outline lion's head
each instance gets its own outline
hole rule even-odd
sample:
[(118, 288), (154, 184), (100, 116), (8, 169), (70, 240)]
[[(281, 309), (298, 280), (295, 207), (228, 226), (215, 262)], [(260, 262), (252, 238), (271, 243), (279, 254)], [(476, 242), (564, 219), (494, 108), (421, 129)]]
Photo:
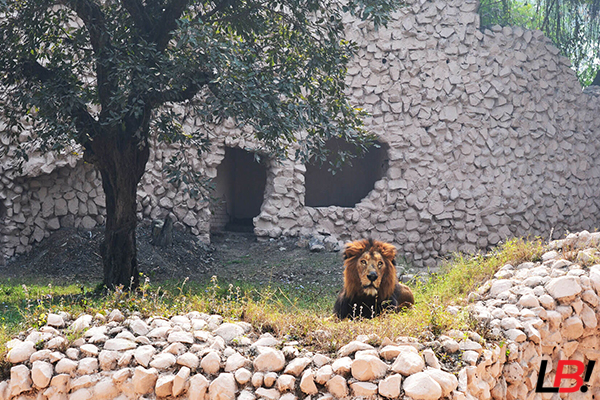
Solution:
[(393, 245), (379, 241), (370, 239), (366, 239), (348, 243), (345, 248), (344, 253), (344, 263), (345, 267), (344, 274), (345, 291), (347, 296), (352, 297), (359, 295), (363, 295), (377, 297), (380, 299), (388, 299), (392, 296), (397, 280), (396, 275), (395, 260), (396, 250)]

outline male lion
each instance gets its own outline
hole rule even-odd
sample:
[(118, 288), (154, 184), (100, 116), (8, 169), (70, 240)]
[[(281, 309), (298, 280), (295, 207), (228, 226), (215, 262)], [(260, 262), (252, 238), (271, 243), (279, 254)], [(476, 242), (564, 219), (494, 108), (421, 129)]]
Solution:
[(396, 250), (393, 245), (372, 239), (366, 239), (347, 243), (344, 252), (344, 287), (338, 296), (334, 308), (334, 312), (340, 319), (360, 317), (371, 318), (379, 314), (385, 309), (397, 311), (414, 304), (414, 297), (409, 287), (398, 282), (396, 274), (395, 260)]

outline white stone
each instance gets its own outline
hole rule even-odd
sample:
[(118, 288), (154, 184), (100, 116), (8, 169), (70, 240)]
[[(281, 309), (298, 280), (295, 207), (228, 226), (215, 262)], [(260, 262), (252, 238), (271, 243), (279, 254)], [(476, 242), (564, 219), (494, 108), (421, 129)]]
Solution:
[(53, 375), (54, 370), (53, 365), (45, 361), (34, 361), (32, 365), (31, 374), (32, 381), (35, 387), (42, 389), (42, 388), (46, 388), (49, 384)]
[(234, 376), (236, 380), (239, 384), (243, 386), (247, 384), (251, 379), (252, 378), (252, 374), (248, 369), (244, 368), (240, 368), (235, 371)]
[(431, 376), (424, 372), (419, 372), (404, 379), (403, 388), (406, 395), (415, 400), (438, 400), (442, 395), (442, 388)]
[(329, 364), (332, 360), (328, 357), (319, 353), (318, 353), (313, 356), (312, 361), (314, 365), (318, 368), (322, 367), (324, 365)]
[(500, 293), (507, 292), (513, 285), (513, 281), (508, 279), (500, 279), (493, 282), (491, 287), (490, 290), (490, 297), (494, 298), (497, 297)]
[(252, 376), (251, 381), (252, 385), (256, 388), (257, 388), (263, 385), (264, 379), (264, 375), (266, 375), (262, 372), (255, 372)]
[(437, 382), (440, 386), (442, 390), (442, 396), (445, 397), (449, 396), (452, 391), (456, 390), (458, 386), (458, 380), (456, 376), (450, 373), (436, 369), (429, 369), (423, 372), (427, 374)]
[(98, 371), (99, 365), (98, 359), (94, 357), (88, 357), (81, 359), (78, 363), (77, 373), (80, 375), (87, 375), (95, 373)]
[(568, 318), (564, 321), (561, 330), (562, 337), (568, 340), (573, 340), (577, 339), (583, 335), (584, 329), (582, 320), (576, 315)]
[(598, 323), (597, 319), (596, 314), (587, 304), (584, 304), (582, 310), (580, 314), (581, 319), (584, 324), (585, 328), (591, 329), (596, 328)]
[(120, 353), (115, 351), (101, 350), (98, 356), (99, 364), (101, 369), (105, 371), (114, 369), (117, 365), (117, 361), (118, 361), (120, 357)]
[(533, 308), (541, 306), (536, 296), (531, 294), (525, 294), (519, 299), (518, 304), (522, 307)]
[(217, 352), (210, 352), (204, 356), (200, 362), (200, 366), (204, 372), (210, 375), (214, 375), (218, 373), (221, 367), (221, 358)]
[(510, 329), (504, 333), (509, 340), (519, 343), (525, 342), (524, 341), (526, 340), (526, 336), (524, 332), (519, 329)]
[(196, 374), (190, 378), (189, 382), (189, 386), (188, 393), (189, 400), (205, 400), (205, 396), (208, 389), (210, 383), (207, 378), (200, 374)]
[(366, 343), (359, 341), (352, 341), (346, 345), (341, 348), (338, 352), (339, 357), (344, 357), (353, 354), (357, 351), (362, 350), (374, 350), (374, 347)]
[(11, 396), (16, 396), (31, 389), (31, 385), (32, 383), (30, 370), (27, 366), (20, 364), (22, 365), (13, 366), (10, 371), (10, 392)]
[(522, 367), (520, 366), (518, 362), (511, 362), (504, 365), (502, 374), (508, 383), (521, 383), (523, 380), (523, 376), (524, 372)]
[(189, 344), (193, 344), (194, 342), (194, 338), (193, 333), (189, 332), (178, 331), (174, 331), (169, 334), (167, 339), (169, 343), (176, 343), (174, 342)]
[(371, 382), (354, 382), (350, 384), (354, 396), (360, 397), (372, 397), (376, 395), (378, 390), (378, 386)]
[(113, 338), (115, 339), (110, 339), (105, 342), (104, 346), (104, 350), (122, 351), (127, 350), (134, 349), (138, 346), (136, 343), (130, 340), (119, 338)]
[(436, 369), (441, 369), (441, 366), (438, 359), (433, 350), (428, 348), (428, 349), (423, 350), (423, 357), (426, 365), (429, 367)]
[(235, 352), (227, 358), (225, 366), (225, 372), (233, 372), (240, 368), (244, 367), (248, 367), (251, 363), (248, 359), (237, 352)]
[(120, 391), (115, 384), (111, 378), (105, 378), (96, 383), (94, 390), (94, 397), (93, 395), (94, 400), (98, 399), (101, 400), (115, 399), (119, 395)]
[(326, 384), (333, 376), (334, 375), (333, 371), (332, 366), (328, 365), (325, 365), (317, 370), (315, 374), (315, 378), (316, 382), (322, 385)]
[(134, 373), (132, 379), (133, 388), (136, 394), (146, 394), (150, 393), (154, 390), (156, 382), (158, 378), (158, 371), (154, 368), (147, 369), (143, 367), (139, 366), (135, 368)]
[(173, 381), (172, 394), (174, 398), (178, 396), (186, 391), (189, 385), (189, 379), (191, 372), (190, 368), (183, 366), (179, 371), (174, 377)]
[(176, 358), (174, 354), (168, 353), (160, 353), (155, 355), (152, 360), (149, 364), (152, 368), (155, 368), (161, 370), (165, 370), (171, 368), (176, 362)]
[(269, 371), (277, 372), (283, 370), (285, 363), (285, 357), (283, 353), (279, 350), (274, 349), (270, 347), (259, 346), (257, 349), (259, 354), (255, 359), (253, 363), (255, 370), (261, 372), (271, 372)]
[(416, 349), (412, 346), (402, 346), (390, 345), (386, 345), (378, 352), (385, 360), (390, 361), (395, 359), (401, 352), (405, 351), (416, 352)]
[(318, 390), (314, 381), (314, 371), (310, 369), (304, 371), (301, 378), (300, 383), (300, 390), (304, 393), (310, 395), (318, 394)]
[(582, 289), (579, 283), (577, 278), (572, 276), (560, 276), (562, 277), (555, 278), (549, 281), (545, 286), (546, 289), (551, 296), (558, 301), (567, 301), (573, 298), (582, 292)]
[(47, 317), (47, 325), (59, 328), (65, 326), (64, 318), (60, 315), (52, 313), (49, 313)]
[(442, 347), (446, 353), (454, 353), (459, 351), (460, 349), (459, 344), (456, 340), (452, 339), (447, 339), (442, 342)]
[(151, 345), (144, 345), (139, 347), (134, 351), (133, 355), (135, 359), (138, 364), (144, 367), (148, 367), (149, 364), (157, 350)]
[(415, 374), (423, 370), (425, 363), (423, 359), (420, 355), (410, 352), (404, 352), (399, 354), (394, 362), (391, 367), (391, 371), (407, 376)]
[(118, 309), (113, 309), (109, 314), (107, 317), (107, 319), (109, 322), (113, 321), (118, 322), (122, 322), (126, 319), (125, 318), (122, 312)]
[(150, 327), (143, 320), (139, 319), (133, 319), (129, 324), (129, 329), (136, 335), (140, 336), (144, 336), (149, 333), (150, 329)]
[(233, 374), (229, 373), (222, 373), (210, 383), (208, 393), (209, 400), (235, 400), (235, 395), (237, 388), (236, 382)]
[(278, 376), (277, 373), (273, 372), (268, 372), (264, 374), (263, 383), (264, 386), (269, 388), (273, 386), (274, 385), (276, 381)]
[(280, 393), (275, 389), (270, 389), (264, 388), (260, 388), (256, 390), (256, 395), (260, 398), (266, 400), (276, 400), (280, 399)]
[(378, 390), (380, 395), (391, 399), (395, 399), (399, 397), (401, 389), (402, 380), (402, 376), (398, 374), (393, 374), (380, 381), (378, 385)]
[(330, 393), (334, 396), (339, 399), (344, 398), (348, 396), (348, 388), (346, 380), (341, 375), (337, 375), (332, 378), (326, 383), (326, 387), (329, 393)]
[(349, 357), (343, 357), (333, 361), (335, 362), (331, 365), (332, 371), (336, 374), (345, 376), (350, 373), (352, 363), (352, 359)]
[(116, 384), (120, 384), (124, 382), (126, 380), (131, 377), (132, 373), (132, 372), (131, 368), (124, 368), (119, 370), (112, 375), (112, 379)]
[(23, 342), (20, 342), (10, 349), (7, 355), (7, 361), (13, 364), (17, 364), (23, 362), (28, 361), (29, 359), (36, 351), (34, 343), (27, 341)]
[(385, 363), (378, 357), (370, 355), (355, 359), (352, 363), (351, 368), (352, 377), (360, 381), (369, 381), (383, 378), (386, 374), (388, 370), (388, 365)]
[(256, 398), (256, 397), (251, 391), (247, 390), (242, 390), (239, 395), (238, 394), (237, 400), (255, 400)]
[(69, 400), (89, 400), (93, 399), (94, 395), (93, 393), (90, 389), (84, 388), (82, 388), (75, 391), (69, 395)]
[(285, 368), (284, 373), (293, 375), (297, 377), (302, 373), (307, 366), (311, 363), (311, 359), (307, 357), (299, 357), (292, 360)]
[(158, 377), (155, 386), (155, 393), (157, 397), (166, 397), (172, 394), (174, 375), (162, 375)]
[(56, 363), (55, 368), (55, 373), (60, 374), (74, 374), (75, 370), (77, 369), (78, 363), (75, 361), (71, 360), (67, 358), (63, 358)]
[(193, 370), (197, 369), (200, 364), (200, 360), (198, 356), (196, 354), (189, 352), (187, 352), (177, 357), (176, 363), (179, 365), (185, 366)]
[(294, 376), (286, 374), (282, 374), (277, 378), (276, 387), (279, 392), (283, 392), (290, 391), (294, 390), (296, 379)]
[(245, 333), (244, 328), (234, 323), (222, 323), (217, 329), (213, 331), (214, 334), (223, 338), (226, 343), (231, 343), (236, 337), (241, 336)]

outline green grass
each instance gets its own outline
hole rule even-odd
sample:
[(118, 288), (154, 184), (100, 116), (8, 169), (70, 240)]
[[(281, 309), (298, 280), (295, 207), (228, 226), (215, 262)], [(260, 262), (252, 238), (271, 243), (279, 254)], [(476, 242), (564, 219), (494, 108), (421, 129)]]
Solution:
[(139, 292), (134, 294), (121, 290), (103, 294), (94, 288), (94, 284), (61, 286), (26, 285), (9, 281), (0, 286), (0, 357), (5, 351), (5, 343), (17, 333), (30, 327), (42, 327), (49, 312), (65, 311), (76, 317), (85, 313), (93, 315), (100, 313), (106, 316), (113, 308), (119, 308), (127, 315), (135, 312), (145, 316), (157, 315), (168, 316), (195, 311), (221, 314), (228, 320), (244, 320), (251, 323), (258, 330), (301, 341), (305, 345), (320, 351), (334, 351), (360, 334), (372, 335), (374, 345), (386, 336), (392, 340), (400, 336), (411, 336), (428, 339), (451, 329), (478, 330), (466, 311), (453, 315), (446, 310), (448, 305), (466, 305), (468, 294), (476, 289), (506, 263), (518, 264), (522, 262), (539, 260), (544, 248), (540, 240), (513, 239), (485, 255), (467, 256), (458, 255), (445, 263), (441, 273), (433, 276), (428, 282), (412, 285), (416, 300), (414, 308), (403, 313), (390, 313), (371, 320), (339, 321), (332, 316), (332, 307), (336, 294), (321, 288), (284, 285), (257, 286), (242, 282), (219, 282), (216, 277), (209, 283), (181, 282), (167, 282), (159, 287), (144, 279)]

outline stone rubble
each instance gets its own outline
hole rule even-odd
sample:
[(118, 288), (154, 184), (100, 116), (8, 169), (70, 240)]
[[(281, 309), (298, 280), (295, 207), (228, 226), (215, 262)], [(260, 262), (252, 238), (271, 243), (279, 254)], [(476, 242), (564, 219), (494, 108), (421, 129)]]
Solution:
[[(485, 341), (475, 332), (449, 332), (432, 342), (421, 343), (411, 338), (383, 339), (379, 348), (368, 344), (369, 337), (361, 336), (339, 349), (335, 357), (307, 351), (294, 342), (283, 342), (266, 333), (259, 337), (246, 322), (223, 322), (222, 317), (195, 312), (170, 318), (154, 317), (142, 319), (134, 315), (116, 319), (82, 316), (74, 320), (62, 312), (63, 324), (31, 329), (8, 343), (7, 361), (13, 364), (8, 381), (0, 382), (0, 400), (23, 400), (176, 398), (184, 400), (249, 399), (317, 399), (368, 398), (429, 400), (448, 399), (511, 400), (536, 398), (535, 387), (541, 360), (549, 360), (548, 376), (553, 377), (559, 360), (572, 359), (586, 361), (600, 359), (597, 306), (600, 302), (600, 263), (599, 234), (584, 231), (551, 243), (539, 261), (504, 266), (471, 297), (469, 310), (488, 332)], [(462, 358), (463, 366), (454, 371), (445, 371), (439, 357)], [(590, 395), (600, 396), (600, 376), (594, 374), (590, 382)], [(81, 321), (88, 321), (88, 330), (82, 333), (82, 337), (68, 342), (65, 337), (81, 330)], [(587, 254), (590, 264), (578, 264), (579, 254)], [(58, 339), (67, 346), (49, 348)], [(58, 314), (50, 314), (47, 321), (58, 321)], [(500, 285), (504, 291), (494, 291)]]

